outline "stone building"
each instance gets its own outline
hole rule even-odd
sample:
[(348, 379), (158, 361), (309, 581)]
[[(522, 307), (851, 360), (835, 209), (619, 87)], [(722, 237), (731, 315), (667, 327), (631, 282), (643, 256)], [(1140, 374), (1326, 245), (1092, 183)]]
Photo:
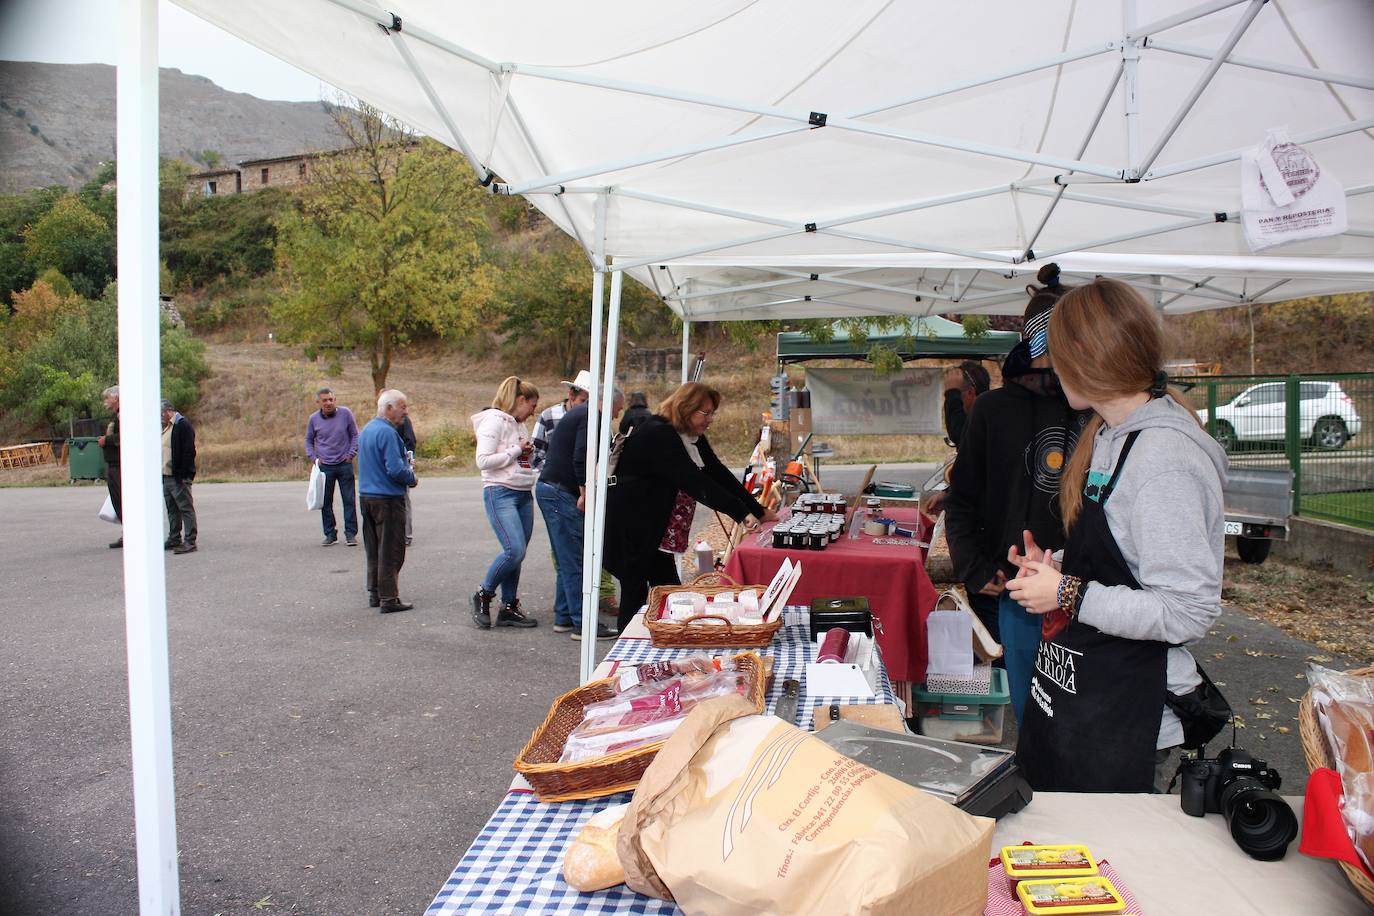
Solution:
[(311, 166), (319, 154), (311, 153), (265, 159), (243, 161), (239, 163), (240, 181), (240, 190), (245, 193), (268, 187), (288, 187), (307, 183), (312, 170)]
[(239, 193), (241, 189), (239, 168), (222, 168), (195, 173), (186, 177), (186, 196), (214, 196)]

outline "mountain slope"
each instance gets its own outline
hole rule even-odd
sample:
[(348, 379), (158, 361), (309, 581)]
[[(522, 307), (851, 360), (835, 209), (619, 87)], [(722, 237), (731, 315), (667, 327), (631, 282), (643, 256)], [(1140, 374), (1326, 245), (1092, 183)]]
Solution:
[[(115, 158), (115, 68), (101, 64), (77, 65), (0, 61), (0, 193), (56, 184), (76, 186), (91, 178), (101, 162)], [(165, 68), (160, 71), (160, 150), (163, 157), (178, 157), (204, 168), (197, 158), (204, 149), (218, 151), (227, 165), (249, 158), (266, 158), (343, 145), (322, 103), (270, 101), (222, 89), (208, 79)]]

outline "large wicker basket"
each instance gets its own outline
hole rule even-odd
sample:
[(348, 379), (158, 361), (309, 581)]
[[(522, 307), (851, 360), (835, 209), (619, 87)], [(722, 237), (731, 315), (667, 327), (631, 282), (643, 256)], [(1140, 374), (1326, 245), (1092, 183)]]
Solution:
[[(585, 706), (614, 697), (614, 677), (581, 686), (558, 697), (545, 720), (535, 731), (514, 762), (514, 769), (525, 777), (541, 801), (556, 802), (599, 797), (633, 789), (665, 742), (659, 742), (576, 763), (559, 763), (569, 734), (583, 721)], [(760, 656), (752, 651), (734, 656), (737, 667), (750, 677), (747, 697), (761, 714), (765, 704), (765, 670)]]
[(722, 573), (704, 573), (685, 585), (655, 586), (650, 590), (646, 604), (645, 625), (651, 634), (653, 646), (661, 648), (762, 648), (768, 646), (782, 624), (782, 616), (762, 624), (742, 624), (726, 622), (722, 624), (705, 623), (706, 620), (724, 620), (720, 617), (704, 614), (678, 622), (662, 619), (668, 594), (679, 591), (692, 591), (711, 596), (722, 592), (755, 589), (762, 595), (768, 587), (764, 585), (738, 585)]
[[(1324, 767), (1334, 769), (1336, 765), (1333, 752), (1318, 719), (1309, 690), (1301, 700), (1299, 715), (1299, 727), (1302, 745), (1309, 771)], [(1374, 906), (1374, 880), (1357, 867), (1342, 861), (1337, 861), (1353, 886), (1369, 905)], [(1374, 666), (1347, 672), (1351, 675), (1369, 677), (1374, 675)]]

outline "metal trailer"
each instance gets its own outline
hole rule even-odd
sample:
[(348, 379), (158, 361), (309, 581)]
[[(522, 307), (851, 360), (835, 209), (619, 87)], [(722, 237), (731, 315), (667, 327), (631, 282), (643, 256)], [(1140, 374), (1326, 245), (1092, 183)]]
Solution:
[(1231, 467), (1223, 491), (1225, 514), (1225, 532), (1228, 537), (1235, 537), (1238, 554), (1244, 562), (1257, 564), (1267, 559), (1273, 540), (1288, 540), (1289, 520), (1292, 513), (1294, 476), (1291, 468), (1265, 468)]

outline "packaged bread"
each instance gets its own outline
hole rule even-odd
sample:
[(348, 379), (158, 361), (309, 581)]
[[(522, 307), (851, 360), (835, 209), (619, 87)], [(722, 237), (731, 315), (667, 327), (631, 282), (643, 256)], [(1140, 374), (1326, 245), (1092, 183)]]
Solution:
[(733, 658), (713, 658), (703, 653), (695, 653), (684, 657), (647, 663), (628, 668), (621, 672), (615, 684), (618, 693), (623, 693), (643, 686), (665, 681), (679, 675), (705, 675), (720, 671), (736, 670)]
[(563, 867), (563, 875), (568, 884), (579, 891), (588, 892), (604, 889), (624, 882), (625, 873), (616, 850), (616, 839), (628, 804), (620, 804), (600, 812), (589, 819), (566, 850)]
[(1335, 768), (1341, 778), (1343, 794), (1341, 805), (1342, 818), (1353, 843), (1367, 867), (1374, 874), (1374, 678), (1338, 672), (1312, 664), (1308, 674), (1313, 690), (1313, 705), (1335, 759)]

